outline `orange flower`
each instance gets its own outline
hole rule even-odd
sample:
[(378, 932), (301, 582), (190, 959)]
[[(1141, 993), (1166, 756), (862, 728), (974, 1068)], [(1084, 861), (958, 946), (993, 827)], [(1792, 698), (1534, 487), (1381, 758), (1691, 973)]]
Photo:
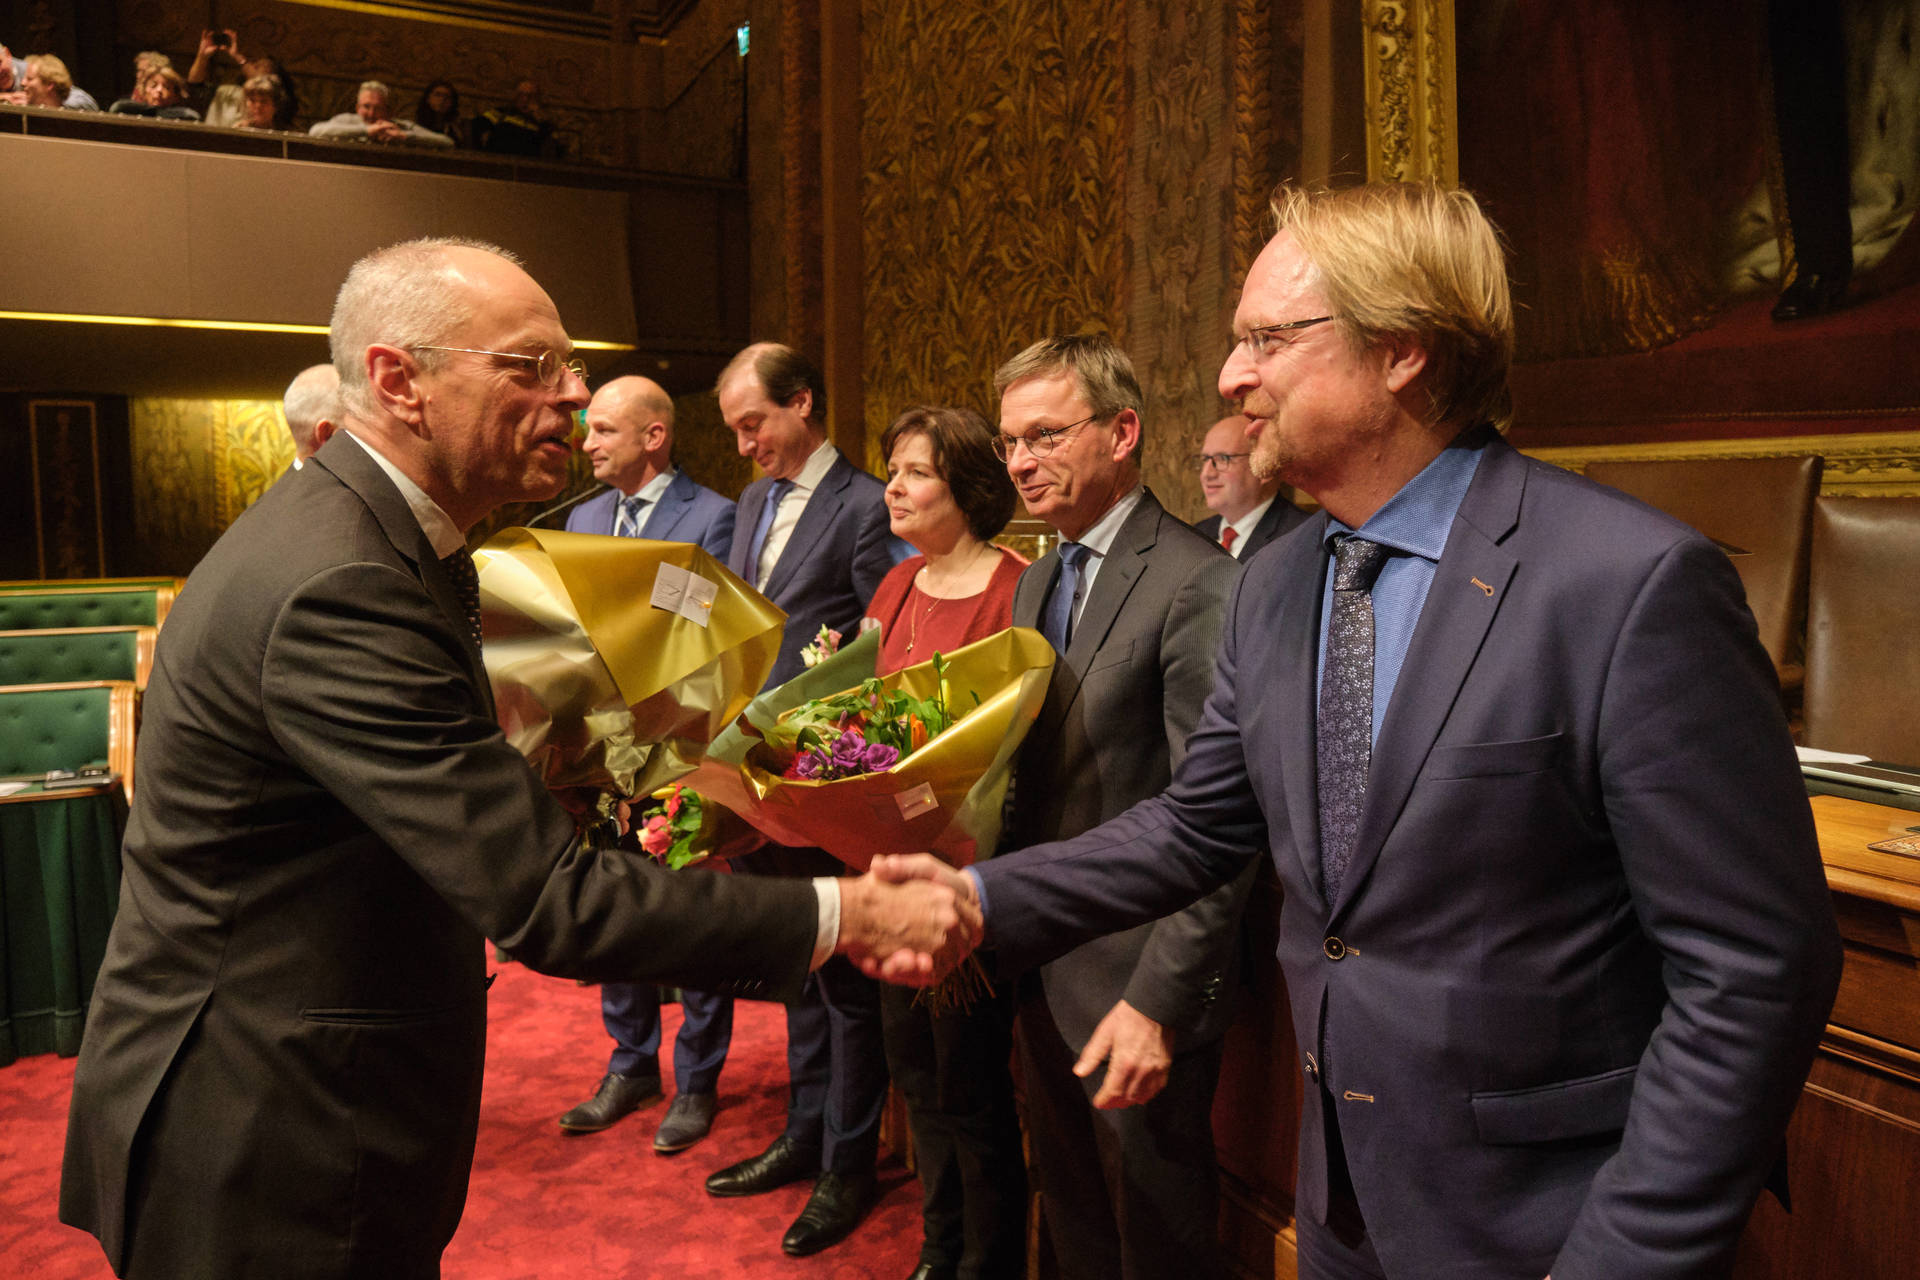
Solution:
[(911, 750), (917, 750), (925, 745), (929, 737), (925, 724), (919, 716), (909, 715), (909, 733)]

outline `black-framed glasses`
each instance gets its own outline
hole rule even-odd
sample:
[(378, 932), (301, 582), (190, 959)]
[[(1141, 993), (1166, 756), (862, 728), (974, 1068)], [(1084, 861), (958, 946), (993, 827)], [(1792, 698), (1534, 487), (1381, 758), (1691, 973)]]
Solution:
[(1076, 422), (1057, 428), (1040, 427), (1025, 435), (1017, 436), (997, 434), (993, 437), (992, 446), (994, 453), (1003, 463), (1010, 462), (1017, 446), (1024, 445), (1031, 456), (1037, 459), (1050, 455), (1064, 437), (1081, 427), (1109, 415), (1093, 414)]
[(1189, 456), (1188, 463), (1197, 470), (1205, 470), (1209, 464), (1222, 471), (1229, 469), (1235, 461), (1250, 457), (1250, 453), (1202, 453)]
[(1249, 328), (1244, 336), (1237, 338), (1230, 354), (1244, 350), (1250, 359), (1257, 360), (1272, 356), (1288, 344), (1280, 335), (1331, 321), (1336, 317), (1329, 315)]
[(545, 386), (552, 387), (558, 384), (565, 373), (570, 372), (584, 381), (587, 369), (581, 360), (563, 358), (556, 350), (548, 349), (536, 355), (531, 354), (419, 344), (413, 349), (486, 355), (533, 365), (536, 378)]

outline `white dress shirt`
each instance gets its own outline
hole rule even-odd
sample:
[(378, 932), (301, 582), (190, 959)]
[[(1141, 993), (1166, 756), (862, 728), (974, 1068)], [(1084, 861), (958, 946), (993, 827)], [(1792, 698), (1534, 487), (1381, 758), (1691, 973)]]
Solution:
[(759, 562), (755, 569), (755, 587), (763, 592), (810, 498), (841, 454), (831, 442), (823, 442), (805, 462), (776, 508), (771, 526), (763, 544)]

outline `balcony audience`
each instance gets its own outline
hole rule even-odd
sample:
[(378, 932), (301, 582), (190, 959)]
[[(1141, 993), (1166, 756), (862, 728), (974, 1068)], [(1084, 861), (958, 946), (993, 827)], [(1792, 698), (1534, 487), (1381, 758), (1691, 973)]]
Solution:
[(454, 145), (453, 139), (444, 134), (422, 127), (414, 121), (394, 118), (390, 111), (391, 91), (383, 82), (369, 80), (359, 86), (355, 111), (340, 113), (311, 127), (311, 136), (336, 141), (361, 141), (381, 144), (449, 148)]
[(237, 127), (252, 130), (273, 130), (279, 128), (278, 121), (285, 98), (284, 89), (278, 77), (268, 74), (250, 77), (243, 86), (243, 115)]
[(475, 117), (471, 123), (472, 145), (481, 150), (497, 153), (533, 157), (558, 158), (560, 151), (553, 124), (543, 113), (540, 86), (530, 78), (517, 84), (513, 105), (490, 108)]
[(441, 79), (433, 82), (423, 91), (416, 105), (413, 119), (420, 127), (448, 136), (457, 145), (467, 145), (467, 126), (460, 116), (460, 102), (458, 90), (448, 81)]
[(206, 123), (226, 127), (246, 127), (245, 83), (261, 75), (272, 75), (279, 80), (281, 95), (271, 128), (290, 130), (299, 111), (298, 89), (293, 78), (276, 58), (265, 56), (248, 59), (241, 52), (234, 31), (203, 31), (197, 55), (186, 77), (191, 104), (201, 111)]
[[(74, 85), (67, 67), (61, 59), (51, 54), (35, 54), (21, 61), (15, 59), (10, 69), (10, 79), (17, 85), (12, 91), (0, 94), (0, 100), (13, 104), (47, 108), (98, 112), (102, 109), (90, 94)], [(24, 64), (24, 76), (17, 70)], [(0, 46), (0, 56), (5, 54), (4, 46)]]
[(19, 90), (25, 79), (26, 67), (23, 59), (16, 58), (4, 44), (0, 42), (0, 100), (4, 100), (4, 95)]
[(200, 115), (187, 104), (187, 86), (183, 76), (168, 64), (149, 71), (139, 82), (132, 97), (115, 101), (108, 110), (115, 114), (126, 114), (182, 121), (199, 121)]

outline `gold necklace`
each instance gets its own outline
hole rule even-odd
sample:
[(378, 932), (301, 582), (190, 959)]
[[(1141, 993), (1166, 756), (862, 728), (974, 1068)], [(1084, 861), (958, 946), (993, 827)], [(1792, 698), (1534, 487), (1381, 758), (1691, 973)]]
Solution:
[[(928, 601), (925, 611), (916, 617), (908, 604), (909, 636), (906, 652), (910, 655), (916, 651), (919, 629), (928, 621), (935, 610), (947, 597), (936, 596), (929, 590), (919, 588), (916, 583), (914, 589), (919, 591)], [(971, 571), (985, 553), (991, 549), (990, 544), (981, 544), (957, 577), (963, 579), (965, 574)], [(921, 573), (931, 578), (929, 565), (922, 568)]]

